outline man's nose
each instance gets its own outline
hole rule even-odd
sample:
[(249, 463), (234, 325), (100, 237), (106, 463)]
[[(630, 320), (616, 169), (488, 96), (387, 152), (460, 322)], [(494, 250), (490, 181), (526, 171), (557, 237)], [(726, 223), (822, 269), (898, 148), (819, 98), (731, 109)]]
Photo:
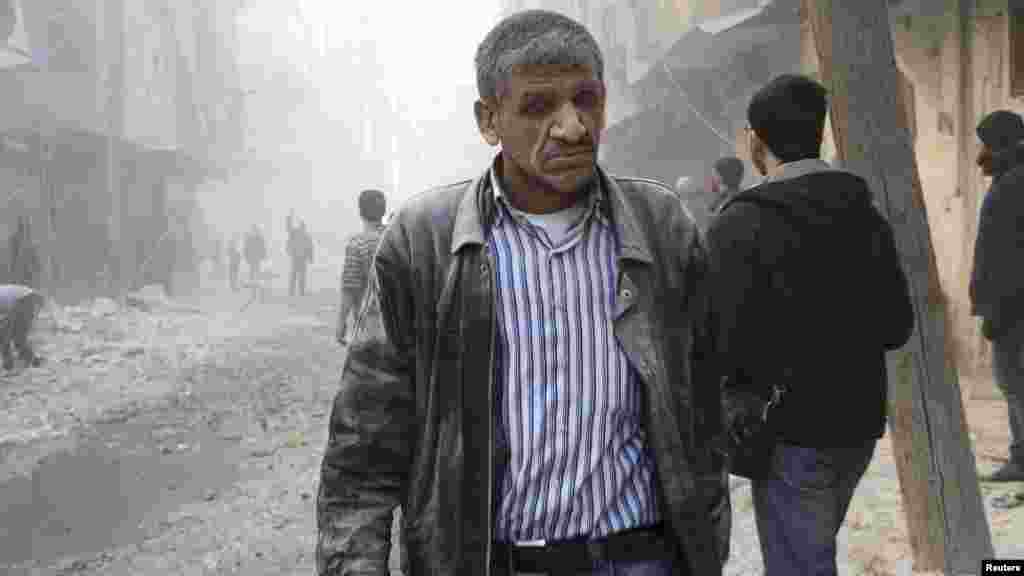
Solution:
[(571, 143), (575, 143), (583, 139), (587, 132), (585, 125), (581, 121), (579, 113), (575, 106), (570, 103), (567, 103), (560, 108), (551, 131), (552, 137)]

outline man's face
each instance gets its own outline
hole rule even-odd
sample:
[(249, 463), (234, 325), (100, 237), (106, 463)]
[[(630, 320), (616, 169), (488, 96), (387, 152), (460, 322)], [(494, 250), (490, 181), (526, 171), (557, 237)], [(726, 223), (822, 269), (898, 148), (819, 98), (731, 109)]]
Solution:
[(593, 181), (599, 143), (605, 120), (605, 87), (591, 68), (582, 66), (539, 65), (514, 68), (503, 85), (497, 102), (478, 102), (476, 108), (477, 119), (481, 133), (490, 145), (501, 145), (503, 176), (513, 183), (524, 183), (527, 189), (538, 188), (562, 195), (574, 195)]
[(992, 149), (988, 145), (983, 143), (977, 157), (976, 161), (977, 165), (981, 168), (982, 172), (985, 176), (992, 176), (994, 171), (994, 154)]

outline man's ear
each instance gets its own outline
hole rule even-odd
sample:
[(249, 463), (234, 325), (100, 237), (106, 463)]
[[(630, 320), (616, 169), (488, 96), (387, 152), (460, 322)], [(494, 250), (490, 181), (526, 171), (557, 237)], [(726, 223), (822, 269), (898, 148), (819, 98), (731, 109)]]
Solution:
[(477, 100), (474, 105), (474, 111), (479, 131), (485, 141), (492, 146), (496, 146), (500, 144), (500, 137), (497, 125), (497, 108), (496, 104), (481, 100)]

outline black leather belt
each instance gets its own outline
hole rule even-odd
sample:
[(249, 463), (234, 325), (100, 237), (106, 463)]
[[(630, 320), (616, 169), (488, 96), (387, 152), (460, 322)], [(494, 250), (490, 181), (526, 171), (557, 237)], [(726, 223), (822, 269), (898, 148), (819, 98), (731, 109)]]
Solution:
[(658, 526), (636, 529), (616, 533), (600, 539), (592, 540), (582, 539), (509, 544), (496, 543), (497, 560), (518, 572), (553, 574), (569, 573), (594, 569), (603, 562), (612, 561), (620, 562), (674, 559), (673, 548), (665, 537), (662, 528)]

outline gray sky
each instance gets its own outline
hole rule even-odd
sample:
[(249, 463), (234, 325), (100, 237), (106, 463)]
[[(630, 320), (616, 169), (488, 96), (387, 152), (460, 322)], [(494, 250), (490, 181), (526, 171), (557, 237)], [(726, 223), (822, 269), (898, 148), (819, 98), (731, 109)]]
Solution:
[[(391, 0), (358, 3), (333, 0), (251, 0), (240, 22), (240, 56), (244, 88), (253, 92), (247, 100), (250, 145), (277, 161), (287, 157), (300, 164), (286, 176), (259, 185), (271, 225), (284, 216), (286, 204), (299, 212), (328, 211), (335, 222), (344, 222), (345, 233), (354, 225), (355, 196), (362, 187), (377, 186), (387, 191), (392, 206), (425, 188), (477, 175), (494, 151), (481, 141), (472, 118), (472, 98), (476, 97), (473, 57), (477, 45), (497, 20), (498, 0), (463, 0), (434, 3)], [(368, 117), (380, 132), (397, 134), (396, 154), (367, 154), (357, 148)], [(305, 106), (284, 103), (280, 70), (292, 70), (293, 81), (311, 87)], [(328, 219), (326, 214), (310, 214), (311, 225), (318, 218)], [(391, 150), (391, 141), (378, 143), (379, 148)], [(399, 113), (392, 115), (390, 97)]]

